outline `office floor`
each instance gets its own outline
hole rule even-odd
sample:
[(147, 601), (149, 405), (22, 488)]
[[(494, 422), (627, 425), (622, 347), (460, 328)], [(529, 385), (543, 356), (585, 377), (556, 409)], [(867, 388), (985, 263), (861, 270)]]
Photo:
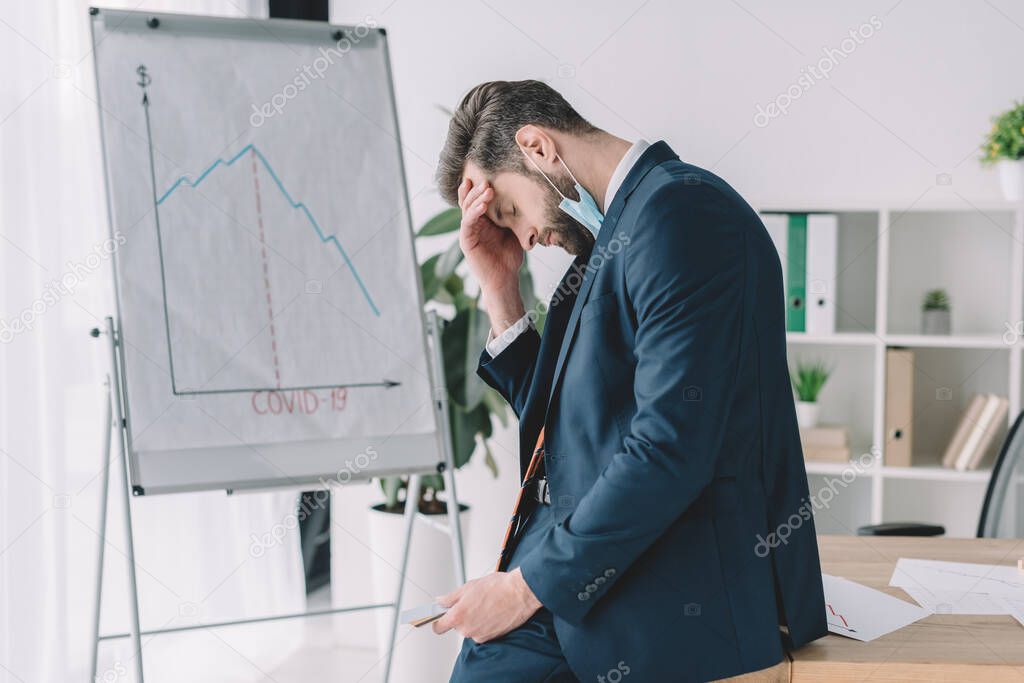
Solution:
[[(333, 625), (330, 617), (308, 618), (165, 635), (144, 640), (147, 683), (168, 683), (186, 680), (196, 683), (306, 683), (310, 681), (329, 681), (333, 683), (380, 683), (383, 679), (383, 660), (375, 647), (356, 647), (344, 642), (346, 627), (342, 622)], [(101, 649), (97, 681), (122, 681), (135, 680), (130, 671), (131, 659), (126, 651), (109, 644)], [(328, 585), (307, 598), (307, 609), (311, 611), (330, 608), (330, 589)], [(289, 648), (298, 643), (291, 655), (283, 659), (266, 649), (286, 642)], [(85, 680), (89, 677), (84, 671), (73, 680)], [(401, 657), (401, 639), (395, 648)], [(355, 623), (351, 628), (362, 628)]]
[[(303, 625), (306, 635), (301, 648), (283, 664), (267, 673), (265, 680), (274, 683), (295, 683), (317, 680), (328, 680), (334, 683), (377, 683), (383, 679), (383, 663), (377, 650), (372, 648), (359, 648), (343, 645), (338, 642), (337, 634), (333, 629), (325, 627), (325, 620), (314, 618)], [(307, 603), (309, 611), (330, 608), (330, 587), (326, 585), (308, 596)]]

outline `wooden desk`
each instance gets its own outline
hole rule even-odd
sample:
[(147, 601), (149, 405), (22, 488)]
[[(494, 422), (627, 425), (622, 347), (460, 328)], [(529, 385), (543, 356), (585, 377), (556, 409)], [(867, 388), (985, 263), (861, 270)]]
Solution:
[[(923, 620), (871, 642), (865, 643), (831, 634), (791, 654), (791, 680), (797, 683), (810, 681), (978, 681), (993, 683), (1000, 681), (1024, 682), (1024, 628), (1009, 616), (931, 615)], [(1017, 566), (1017, 559), (1024, 556), (1024, 540), (1002, 540), (889, 537), (819, 536), (819, 545), (823, 572), (852, 580), (916, 604), (902, 589), (889, 587), (888, 583), (898, 558), (903, 557)]]

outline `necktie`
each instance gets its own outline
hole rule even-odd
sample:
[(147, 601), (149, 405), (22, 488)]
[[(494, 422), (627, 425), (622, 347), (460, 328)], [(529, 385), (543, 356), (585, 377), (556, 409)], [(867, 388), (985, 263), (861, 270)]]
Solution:
[(526, 490), (532, 479), (536, 477), (543, 463), (544, 428), (542, 427), (539, 434), (535, 448), (516, 499), (511, 519), (503, 540), (501, 550), (495, 571), (503, 571), (515, 548), (515, 544), (529, 517), (529, 512), (525, 507), (527, 502), (537, 503), (534, 501), (528, 501)]

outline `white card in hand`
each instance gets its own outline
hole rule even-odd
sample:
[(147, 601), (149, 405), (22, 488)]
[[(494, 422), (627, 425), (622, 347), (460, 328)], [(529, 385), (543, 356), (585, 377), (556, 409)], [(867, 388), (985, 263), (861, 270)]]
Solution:
[(415, 627), (419, 627), (435, 620), (443, 616), (448, 609), (436, 603), (431, 604), (415, 607), (402, 611), (400, 615), (400, 623), (407, 623)]

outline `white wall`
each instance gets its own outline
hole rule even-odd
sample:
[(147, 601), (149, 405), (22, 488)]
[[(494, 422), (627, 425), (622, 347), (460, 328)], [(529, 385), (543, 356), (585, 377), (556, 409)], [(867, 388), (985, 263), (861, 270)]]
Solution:
[[(440, 205), (430, 187), (433, 167), (447, 124), (435, 105), (454, 106), (469, 87), (486, 80), (540, 78), (558, 88), (594, 123), (628, 138), (666, 139), (684, 159), (717, 171), (748, 196), (777, 203), (787, 200), (885, 198), (910, 202), (923, 193), (955, 192), (971, 198), (997, 197), (996, 180), (976, 164), (976, 151), (992, 115), (1022, 96), (1020, 66), (1024, 57), (1024, 5), (1010, 1), (894, 0), (867, 2), (745, 0), (717, 3), (670, 0), (618, 2), (496, 2), (473, 0), (438, 3), (380, 0), (336, 2), (335, 21), (371, 16), (388, 29), (410, 185), (417, 217), (423, 218)], [(826, 48), (841, 48), (849, 33), (874, 18), (880, 27), (834, 67), (829, 79), (818, 81), (792, 103), (788, 113), (759, 128), (753, 121), (759, 104), (766, 105), (799, 79), (803, 68), (817, 63)], [(952, 187), (935, 188), (938, 173), (952, 173)]]
[[(470, 87), (484, 80), (539, 78), (558, 88), (592, 122), (626, 138), (666, 139), (684, 159), (720, 173), (754, 203), (888, 201), (898, 207), (929, 199), (997, 199), (998, 179), (976, 162), (977, 150), (991, 117), (1023, 95), (1019, 68), (1024, 61), (1024, 5), (1004, 0), (985, 2), (914, 0), (867, 2), (742, 0), (738, 2), (652, 1), (559, 2), (472, 0), (431, 3), (408, 0), (334, 1), (333, 20), (355, 22), (369, 16), (388, 30), (414, 219), (419, 224), (443, 206), (432, 184), (434, 166), (448, 123), (436, 105), (453, 107)], [(470, 545), (470, 573), (487, 571), (511, 504), (515, 484), (514, 435), (508, 435), (498, 453), (504, 476), (494, 483), (478, 461), (459, 474), (464, 498), (475, 505)], [(782, 94), (823, 57), (825, 49), (847, 49), (826, 79), (815, 81), (792, 102), (787, 113), (759, 126), (754, 121), (757, 110)], [(539, 249), (530, 258), (541, 289), (549, 292), (567, 261)], [(850, 49), (849, 32), (863, 27), (868, 37)], [(938, 174), (951, 174), (952, 185), (938, 185)]]

